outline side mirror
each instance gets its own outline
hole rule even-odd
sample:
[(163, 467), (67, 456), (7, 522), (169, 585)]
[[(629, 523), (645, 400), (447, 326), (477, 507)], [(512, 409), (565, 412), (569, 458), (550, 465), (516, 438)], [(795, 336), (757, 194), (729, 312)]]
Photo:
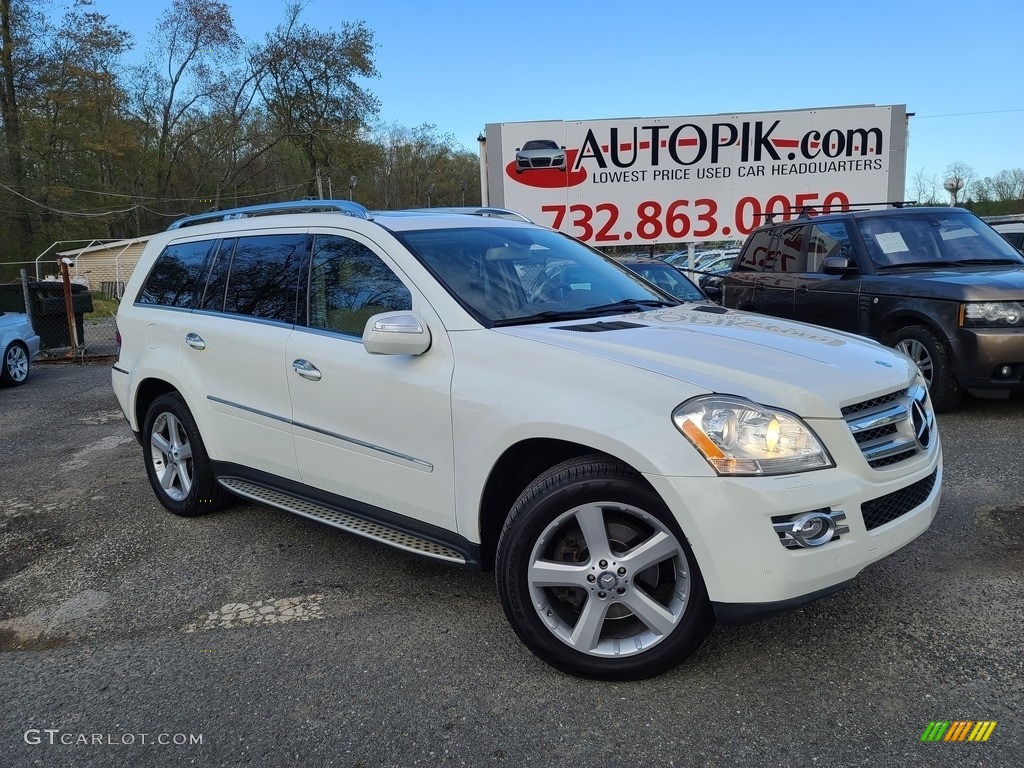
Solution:
[(828, 256), (823, 260), (821, 271), (827, 274), (853, 274), (858, 272), (857, 266), (851, 262), (849, 258), (844, 256)]
[(416, 316), (407, 312), (389, 312), (371, 316), (364, 327), (362, 343), (368, 353), (386, 355), (418, 355), (427, 351), (431, 344), (431, 334), (426, 325)]
[(721, 303), (722, 297), (722, 291), (721, 284), (714, 285), (707, 285), (702, 288), (708, 298), (717, 303)]

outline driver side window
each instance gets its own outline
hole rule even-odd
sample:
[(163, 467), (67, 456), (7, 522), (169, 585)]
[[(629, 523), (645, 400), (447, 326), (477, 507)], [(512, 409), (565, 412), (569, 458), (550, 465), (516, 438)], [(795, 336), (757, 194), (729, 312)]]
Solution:
[(367, 319), (378, 313), (413, 309), (411, 293), (393, 271), (374, 252), (359, 242), (338, 235), (318, 235), (315, 240), (309, 278), (307, 326), (361, 338)]

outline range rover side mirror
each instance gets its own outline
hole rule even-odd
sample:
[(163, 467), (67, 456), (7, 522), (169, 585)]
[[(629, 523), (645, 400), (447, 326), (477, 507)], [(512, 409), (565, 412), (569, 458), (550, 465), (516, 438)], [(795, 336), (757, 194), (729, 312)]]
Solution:
[(823, 260), (821, 270), (825, 274), (853, 274), (859, 271), (856, 264), (852, 262), (848, 257), (842, 256), (828, 256)]
[(427, 351), (431, 344), (431, 334), (426, 325), (415, 315), (409, 312), (389, 312), (371, 316), (364, 327), (362, 343), (368, 353), (386, 355), (418, 355)]

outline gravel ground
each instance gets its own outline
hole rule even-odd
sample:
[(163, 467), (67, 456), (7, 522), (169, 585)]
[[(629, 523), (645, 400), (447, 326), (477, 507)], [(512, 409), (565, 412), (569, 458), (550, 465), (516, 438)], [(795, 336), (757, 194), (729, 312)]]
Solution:
[[(939, 419), (947, 464), (942, 507), (930, 531), (900, 552), (864, 571), (850, 590), (747, 628), (717, 628), (694, 658), (661, 677), (628, 685), (581, 681), (559, 674), (533, 658), (505, 623), (490, 575), (445, 568), (276, 510), (243, 502), (210, 517), (179, 519), (162, 511), (147, 483), (140, 450), (117, 409), (106, 365), (38, 364), (26, 386), (0, 393), (0, 766), (644, 766), (1019, 766), (1024, 764), (1024, 630), (1024, 478), (1024, 400), (974, 402)], [(997, 721), (986, 743), (921, 743), (922, 732), (934, 720)]]

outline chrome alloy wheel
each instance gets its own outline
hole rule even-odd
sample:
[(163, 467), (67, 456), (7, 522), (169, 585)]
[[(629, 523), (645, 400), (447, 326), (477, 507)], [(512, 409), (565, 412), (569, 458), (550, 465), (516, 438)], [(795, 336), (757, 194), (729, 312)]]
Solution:
[(172, 413), (164, 412), (158, 415), (153, 423), (150, 436), (153, 468), (162, 490), (173, 501), (183, 501), (191, 491), (194, 475), (192, 451), (187, 432), (181, 422)]
[(7, 351), (4, 362), (8, 376), (13, 382), (18, 383), (24, 382), (28, 375), (29, 367), (28, 355), (22, 347), (17, 344), (12, 344)]
[(625, 657), (645, 652), (669, 635), (681, 623), (690, 599), (691, 581), (683, 548), (677, 538), (660, 520), (636, 507), (611, 502), (583, 504), (560, 515), (545, 528), (532, 550), (527, 576), (532, 605), (547, 628), (565, 644), (582, 653), (602, 657)]
[(932, 358), (926, 346), (915, 338), (908, 338), (900, 341), (896, 344), (895, 348), (910, 358), (918, 367), (926, 382), (929, 387), (931, 386), (934, 372)]

